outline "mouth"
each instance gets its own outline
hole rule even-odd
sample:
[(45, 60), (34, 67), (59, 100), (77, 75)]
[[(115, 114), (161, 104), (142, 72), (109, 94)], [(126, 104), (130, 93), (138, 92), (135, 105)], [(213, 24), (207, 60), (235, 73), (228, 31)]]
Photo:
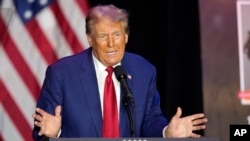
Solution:
[(110, 51), (105, 53), (109, 56), (113, 56), (117, 54), (117, 51)]

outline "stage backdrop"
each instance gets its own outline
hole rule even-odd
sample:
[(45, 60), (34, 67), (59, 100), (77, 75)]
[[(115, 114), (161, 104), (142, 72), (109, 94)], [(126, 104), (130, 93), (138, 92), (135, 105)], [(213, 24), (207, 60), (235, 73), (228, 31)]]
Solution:
[[(209, 120), (205, 134), (207, 136), (217, 136), (221, 137), (222, 141), (229, 141), (229, 124), (248, 124), (247, 117), (250, 113), (250, 106), (242, 103), (241, 99), (238, 98), (238, 94), (242, 87), (242, 82), (244, 77), (250, 77), (246, 75), (243, 77), (239, 77), (242, 76), (239, 65), (242, 64), (240, 57), (241, 52), (238, 51), (240, 50), (239, 42), (238, 33), (238, 27), (240, 22), (237, 19), (237, 0), (208, 0), (210, 1), (201, 0), (199, 1), (200, 11), (201, 39), (203, 80), (203, 88), (204, 110)], [(250, 6), (246, 7), (243, 12), (248, 11), (248, 14), (244, 13), (242, 17), (248, 15), (248, 21), (243, 20), (245, 26), (248, 24), (248, 32), (250, 23), (249, 16)], [(244, 42), (246, 37), (247, 33), (244, 33)]]
[[(238, 98), (238, 92), (243, 88), (240, 82), (244, 82), (240, 77), (240, 61), (238, 35), (241, 33), (243, 38), (239, 38), (243, 44), (246, 40), (247, 34), (242, 32), (238, 32), (236, 0), (208, 0), (181, 1), (172, 0), (162, 1), (144, 1), (140, 4), (135, 4), (135, 0), (89, 0), (58, 0), (38, 1), (28, 0), (29, 4), (19, 0), (2, 0), (2, 6), (10, 7), (16, 9), (17, 5), (20, 6), (15, 13), (9, 26), (5, 39), (0, 49), (0, 141), (8, 139), (13, 140), (23, 140), (27, 141), (31, 140), (31, 132), (33, 125), (33, 120), (31, 115), (34, 111), (35, 105), (44, 76), (44, 72), (47, 66), (57, 59), (77, 52), (88, 47), (84, 32), (84, 19), (88, 6), (92, 6), (99, 3), (113, 3), (118, 6), (127, 9), (131, 14), (130, 20), (131, 32), (127, 49), (129, 51), (137, 53), (143, 56), (155, 65), (158, 71), (158, 86), (161, 96), (163, 113), (169, 118), (175, 113), (177, 105), (183, 107), (183, 115), (187, 115), (204, 111), (209, 120), (204, 135), (210, 137), (217, 136), (221, 137), (222, 141), (229, 141), (229, 124), (247, 124), (247, 116), (250, 115), (249, 105), (243, 105), (242, 100)], [(28, 11), (23, 11), (21, 4), (41, 6), (39, 10), (26, 7)], [(8, 24), (8, 18), (2, 16), (0, 21), (6, 28)], [(242, 24), (244, 32), (248, 30), (247, 25)], [(248, 13), (247, 6), (242, 11)], [(247, 17), (248, 14), (241, 15)]]

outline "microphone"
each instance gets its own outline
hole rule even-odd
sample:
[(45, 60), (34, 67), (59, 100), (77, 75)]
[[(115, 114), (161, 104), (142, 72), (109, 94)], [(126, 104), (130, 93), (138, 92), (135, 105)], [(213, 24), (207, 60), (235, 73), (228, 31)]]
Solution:
[(127, 81), (127, 75), (126, 75), (124, 70), (122, 66), (120, 64), (118, 67), (117, 65), (114, 69), (115, 74), (118, 81), (120, 82), (122, 87), (125, 92), (125, 96), (127, 100), (128, 99), (132, 106), (133, 108), (135, 105), (133, 98), (132, 93), (129, 87), (128, 86), (126, 79)]
[(125, 73), (124, 68), (123, 70), (122, 66), (117, 66), (114, 68), (114, 72), (118, 81), (120, 82), (122, 87), (125, 92), (125, 94), (122, 100), (123, 105), (125, 108), (128, 116), (130, 128), (130, 137), (135, 137), (134, 130), (134, 122), (132, 112), (131, 113), (128, 103), (129, 101), (132, 107), (134, 107), (135, 106), (134, 101), (133, 99), (131, 90), (129, 88), (126, 79), (127, 81), (127, 75)]

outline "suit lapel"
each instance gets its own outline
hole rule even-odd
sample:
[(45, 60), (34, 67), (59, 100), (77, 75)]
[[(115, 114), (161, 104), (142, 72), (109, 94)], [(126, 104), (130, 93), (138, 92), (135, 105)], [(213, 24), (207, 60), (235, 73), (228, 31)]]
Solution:
[(89, 110), (93, 120), (94, 126), (96, 127), (96, 131), (99, 137), (101, 137), (102, 127), (102, 119), (100, 99), (97, 82), (95, 70), (92, 58), (92, 49), (87, 49), (86, 51), (87, 55), (86, 56), (83, 60), (83, 62), (81, 66), (82, 67), (82, 71), (80, 75), (81, 80), (83, 89), (84, 91), (83, 93), (86, 99)]

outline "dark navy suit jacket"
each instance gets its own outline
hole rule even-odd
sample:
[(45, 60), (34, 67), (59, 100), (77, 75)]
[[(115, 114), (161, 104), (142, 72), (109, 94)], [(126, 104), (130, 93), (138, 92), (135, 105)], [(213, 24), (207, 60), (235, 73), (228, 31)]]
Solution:
[[(101, 107), (96, 74), (92, 58), (92, 47), (91, 47), (75, 55), (63, 58), (51, 65), (47, 68), (45, 80), (36, 106), (43, 109), (49, 113), (54, 114), (55, 107), (58, 105), (62, 105), (62, 110), (61, 114), (62, 118), (61, 137), (101, 137), (102, 133), (102, 118)], [(167, 121), (163, 116), (160, 107), (160, 101), (158, 92), (156, 86), (156, 68), (140, 56), (131, 53), (125, 52), (124, 56), (121, 63), (126, 73), (131, 76), (127, 81), (130, 88), (131, 89), (135, 104), (135, 108), (130, 108), (132, 112), (135, 126), (135, 137), (162, 137), (163, 128), (167, 125)], [(129, 122), (126, 110), (120, 101), (120, 133), (121, 137), (129, 137), (130, 135)], [(36, 140), (40, 140), (44, 137), (38, 137), (39, 128), (34, 126), (33, 133), (33, 138)], [(121, 99), (124, 95), (121, 89)]]

